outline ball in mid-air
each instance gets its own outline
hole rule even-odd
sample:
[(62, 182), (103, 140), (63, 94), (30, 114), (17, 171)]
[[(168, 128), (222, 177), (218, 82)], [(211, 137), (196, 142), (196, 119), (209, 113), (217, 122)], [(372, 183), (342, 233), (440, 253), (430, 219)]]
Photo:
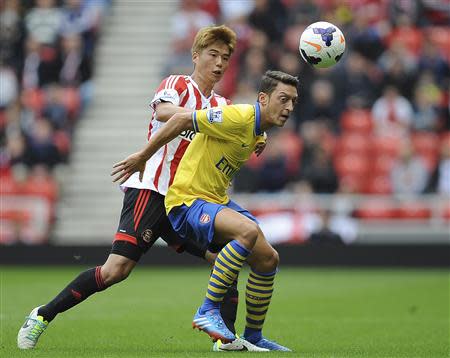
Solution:
[(301, 35), (299, 46), (299, 50), (301, 55), (304, 60), (314, 67), (319, 68), (327, 68), (336, 64), (341, 58), (345, 50), (345, 39), (341, 30), (336, 26), (327, 22), (317, 22), (308, 26)]

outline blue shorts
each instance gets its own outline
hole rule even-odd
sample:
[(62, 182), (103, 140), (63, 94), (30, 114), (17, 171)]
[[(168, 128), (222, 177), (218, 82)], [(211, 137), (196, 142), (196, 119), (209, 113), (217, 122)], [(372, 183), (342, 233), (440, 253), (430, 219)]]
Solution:
[(217, 213), (224, 208), (229, 208), (245, 216), (254, 222), (258, 223), (257, 219), (249, 212), (230, 200), (226, 205), (212, 203), (199, 199), (198, 199), (189, 207), (183, 204), (183, 205), (175, 207), (169, 212), (168, 217), (171, 224), (175, 231), (184, 239), (188, 238), (191, 240), (195, 241), (203, 247), (209, 247), (213, 240), (214, 236), (214, 223)]

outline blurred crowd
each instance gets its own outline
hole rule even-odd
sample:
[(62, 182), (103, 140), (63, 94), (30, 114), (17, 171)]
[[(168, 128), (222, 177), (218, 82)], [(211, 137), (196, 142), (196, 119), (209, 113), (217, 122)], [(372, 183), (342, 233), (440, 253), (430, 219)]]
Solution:
[[(24, 222), (30, 221), (29, 215), (18, 208), (12, 209), (22, 195), (43, 198), (50, 203), (51, 209), (48, 214), (52, 216), (53, 206), (58, 197), (58, 185), (55, 179), (55, 168), (68, 160), (77, 121), (92, 96), (92, 65), (95, 54), (95, 46), (103, 16), (109, 5), (108, 0), (2, 0), (0, 4), (0, 153), (0, 188), (3, 204), (8, 200), (7, 194), (19, 196), (0, 211), (0, 219), (2, 223), (1, 239), (15, 236), (17, 230), (24, 230)], [(11, 227), (10, 223), (16, 223), (16, 227)]]
[[(173, 17), (173, 43), (165, 73), (192, 73), (190, 49), (194, 35), (199, 28), (214, 23), (226, 23), (238, 33), (238, 44), (227, 73), (216, 90), (236, 103), (254, 103), (260, 78), (267, 69), (278, 69), (299, 77), (301, 83), (299, 101), (294, 114), (286, 126), (269, 132), (269, 144), (261, 157), (252, 159), (239, 173), (233, 187), (236, 192), (273, 192), (285, 190), (302, 193), (415, 194), (430, 192), (450, 194), (450, 118), (449, 114), (450, 4), (447, 0), (313, 0), (246, 0), (238, 1), (216, 0), (180, 0), (178, 12)], [(303, 61), (298, 52), (299, 38), (305, 27), (316, 21), (328, 21), (336, 25), (344, 32), (346, 39), (346, 52), (337, 66), (326, 70), (316, 70)]]

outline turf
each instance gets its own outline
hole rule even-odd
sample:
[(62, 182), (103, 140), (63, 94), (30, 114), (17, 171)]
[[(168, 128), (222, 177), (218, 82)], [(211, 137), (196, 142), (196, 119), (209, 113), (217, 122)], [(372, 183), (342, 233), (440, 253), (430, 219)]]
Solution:
[[(362, 357), (449, 357), (449, 276), (447, 271), (424, 270), (352, 269), (298, 269), (284, 268), (279, 273), (276, 283), (276, 290), (266, 323), (265, 335), (294, 349), (293, 354), (269, 353), (270, 358), (278, 356), (343, 358)], [(32, 308), (49, 300), (80, 271), (83, 267), (34, 267), (28, 268), (0, 267), (1, 275), (0, 316), (1, 322), (0, 357), (43, 357), (48, 358), (99, 357), (212, 357), (223, 354), (233, 357), (246, 355), (250, 353), (212, 353), (208, 336), (190, 328), (192, 317), (204, 294), (208, 272), (207, 268), (187, 268), (171, 269), (138, 267), (126, 281), (90, 298), (79, 306), (58, 316), (41, 338), (37, 348), (32, 351), (19, 351), (16, 347), (16, 334), (25, 317)], [(240, 304), (238, 327), (242, 330), (244, 319), (244, 304)], [(243, 293), (247, 272), (243, 272), (240, 286)]]

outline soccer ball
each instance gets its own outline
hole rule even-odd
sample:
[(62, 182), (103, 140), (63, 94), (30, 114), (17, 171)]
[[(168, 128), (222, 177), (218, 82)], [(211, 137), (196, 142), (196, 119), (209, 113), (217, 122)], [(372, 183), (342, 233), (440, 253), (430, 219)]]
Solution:
[(305, 61), (314, 67), (319, 68), (327, 68), (336, 64), (341, 58), (345, 49), (345, 39), (343, 34), (339, 28), (332, 24), (327, 22), (317, 22), (308, 26), (301, 35), (299, 46), (299, 50), (302, 57)]

